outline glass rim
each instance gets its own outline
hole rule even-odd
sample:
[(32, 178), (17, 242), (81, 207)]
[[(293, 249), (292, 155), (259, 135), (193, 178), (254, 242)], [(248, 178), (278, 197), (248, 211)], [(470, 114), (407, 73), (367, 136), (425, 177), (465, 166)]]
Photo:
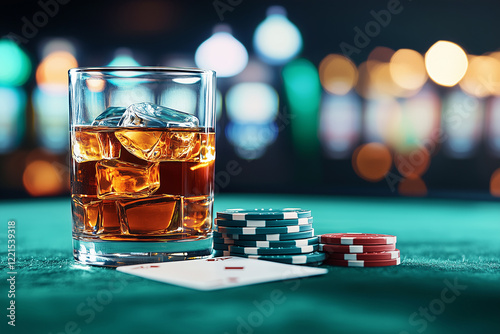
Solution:
[(139, 72), (176, 72), (180, 74), (215, 74), (214, 70), (196, 68), (192, 67), (179, 67), (157, 66), (103, 66), (99, 67), (78, 67), (69, 69), (69, 74), (75, 73), (98, 72), (132, 71)]

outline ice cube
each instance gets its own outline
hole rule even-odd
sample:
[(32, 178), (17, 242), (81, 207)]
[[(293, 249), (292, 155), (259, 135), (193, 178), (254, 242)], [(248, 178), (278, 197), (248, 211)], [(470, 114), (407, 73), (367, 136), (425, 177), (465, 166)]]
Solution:
[(171, 161), (193, 161), (198, 159), (200, 148), (200, 138), (199, 133), (190, 131), (175, 130), (159, 131), (145, 131), (140, 129), (136, 130), (126, 129), (128, 130), (120, 130), (116, 132), (116, 136), (125, 149), (137, 157), (150, 162)]
[(159, 173), (159, 163), (150, 163), (146, 165), (140, 165), (127, 162), (123, 162), (118, 160), (102, 160), (96, 163), (97, 189), (97, 196), (101, 199), (141, 198), (150, 196), (160, 187)]
[(72, 209), (73, 219), (75, 223), (73, 228), (75, 233), (82, 232), (88, 234), (96, 234), (99, 229), (99, 223), (100, 217), (99, 213), (101, 201), (95, 196), (78, 195), (74, 194), (72, 196)]
[(120, 157), (120, 151), (121, 147), (116, 137), (112, 133), (106, 132), (82, 131), (72, 131), (71, 135), (72, 151), (72, 155), (75, 160), (80, 163), (88, 161), (97, 161), (103, 159), (115, 159)]
[(100, 200), (96, 195), (84, 195), (72, 194), (72, 213), (75, 224), (73, 224), (73, 232), (95, 235), (99, 235), (107, 233), (120, 233), (120, 224), (118, 220), (118, 216), (117, 207), (115, 201), (110, 201)]
[(103, 112), (95, 118), (91, 125), (94, 126), (101, 126), (116, 127), (126, 110), (126, 108), (120, 107), (109, 107)]
[(183, 197), (183, 211), (184, 215), (183, 220), (183, 225), (186, 231), (189, 231), (201, 233), (206, 233), (211, 231), (212, 225), (212, 213), (213, 197), (207, 196), (198, 196), (194, 197)]
[(131, 130), (120, 130), (115, 133), (116, 137), (125, 149), (135, 156), (141, 159), (152, 162), (159, 161), (161, 153), (161, 145), (159, 145), (163, 134), (161, 131), (157, 131)]
[(139, 234), (162, 235), (170, 233), (175, 233), (182, 232), (182, 201), (180, 196), (162, 195), (164, 196), (154, 196), (143, 199), (120, 201), (117, 203), (119, 208), (120, 220), (123, 224), (122, 229), (126, 234)]
[(118, 124), (118, 126), (125, 127), (158, 127), (162, 128), (177, 127), (199, 127), (199, 121), (197, 117), (177, 110), (161, 106), (146, 102), (141, 103), (136, 103), (129, 106), (125, 111)]

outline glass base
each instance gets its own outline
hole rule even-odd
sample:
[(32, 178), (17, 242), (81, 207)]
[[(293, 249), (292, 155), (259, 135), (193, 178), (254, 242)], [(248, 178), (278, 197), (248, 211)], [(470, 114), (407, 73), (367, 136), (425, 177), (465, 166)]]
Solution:
[(73, 239), (73, 254), (76, 261), (85, 264), (98, 266), (115, 267), (125, 265), (175, 261), (197, 259), (210, 257), (212, 250), (212, 237), (199, 240), (185, 240), (162, 242), (131, 242), (109, 241), (86, 241), (77, 239)]

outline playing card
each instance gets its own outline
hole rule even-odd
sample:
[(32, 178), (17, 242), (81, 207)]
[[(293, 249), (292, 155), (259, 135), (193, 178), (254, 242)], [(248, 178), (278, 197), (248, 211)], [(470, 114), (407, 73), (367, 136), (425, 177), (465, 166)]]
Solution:
[(295, 278), (327, 274), (327, 269), (286, 264), (254, 259), (227, 256), (215, 258), (136, 265), (118, 267), (117, 270), (126, 273), (158, 281), (177, 285), (194, 289), (207, 291), (267, 282)]

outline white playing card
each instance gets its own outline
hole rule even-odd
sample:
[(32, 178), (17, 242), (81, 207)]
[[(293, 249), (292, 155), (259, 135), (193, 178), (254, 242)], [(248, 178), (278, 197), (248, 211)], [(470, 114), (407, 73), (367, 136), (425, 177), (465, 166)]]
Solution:
[(328, 269), (292, 265), (261, 260), (228, 256), (206, 259), (169, 262), (150, 264), (134, 265), (118, 267), (118, 271), (158, 281), (177, 285), (189, 288), (208, 291), (280, 280), (326, 274)]

